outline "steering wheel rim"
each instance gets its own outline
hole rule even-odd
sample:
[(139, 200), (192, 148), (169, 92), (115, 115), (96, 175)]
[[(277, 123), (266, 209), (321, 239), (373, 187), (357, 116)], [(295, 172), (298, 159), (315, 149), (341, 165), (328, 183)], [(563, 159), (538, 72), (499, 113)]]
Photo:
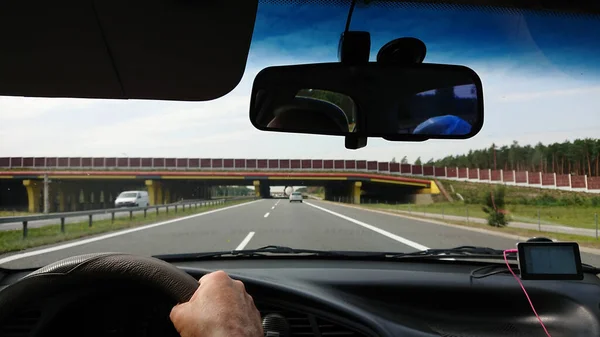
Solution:
[(172, 265), (163, 261), (153, 258), (120, 253), (96, 253), (76, 256), (61, 260), (41, 268), (29, 274), (0, 292), (0, 323), (14, 311), (29, 303), (49, 294), (67, 291), (72, 288), (88, 284), (92, 286), (98, 282), (119, 282), (119, 284), (142, 284), (158, 291), (174, 302), (181, 303), (189, 300), (199, 285), (198, 281), (186, 273)]

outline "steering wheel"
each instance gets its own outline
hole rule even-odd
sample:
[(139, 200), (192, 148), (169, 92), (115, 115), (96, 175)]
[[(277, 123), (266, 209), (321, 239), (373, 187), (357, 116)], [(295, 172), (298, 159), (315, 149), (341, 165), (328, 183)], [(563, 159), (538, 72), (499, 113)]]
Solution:
[(191, 276), (170, 264), (154, 258), (118, 253), (97, 253), (71, 257), (51, 264), (35, 271), (0, 292), (0, 322), (4, 321), (15, 310), (39, 299), (50, 295), (71, 290), (83, 286), (93, 288), (100, 284), (104, 286), (117, 285), (142, 285), (155, 290), (176, 304), (188, 301), (199, 286), (199, 282)]

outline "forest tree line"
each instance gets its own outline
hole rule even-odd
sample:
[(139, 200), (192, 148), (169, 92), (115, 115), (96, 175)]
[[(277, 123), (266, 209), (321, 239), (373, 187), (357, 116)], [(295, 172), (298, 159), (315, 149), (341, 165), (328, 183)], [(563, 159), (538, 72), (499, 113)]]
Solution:
[(421, 164), (425, 165), (466, 167), (471, 168), (512, 170), (564, 174), (600, 176), (600, 139), (585, 138), (560, 143), (528, 145), (520, 145), (516, 140), (510, 145), (499, 146), (494, 144), (487, 148), (475, 150), (470, 150), (467, 154), (447, 156), (437, 160), (431, 159), (423, 164), (420, 157), (415, 161), (415, 165)]

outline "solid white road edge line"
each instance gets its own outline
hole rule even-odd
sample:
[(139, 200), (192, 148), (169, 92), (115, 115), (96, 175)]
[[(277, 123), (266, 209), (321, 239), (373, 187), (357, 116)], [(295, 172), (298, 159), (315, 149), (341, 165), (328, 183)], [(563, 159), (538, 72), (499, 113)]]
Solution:
[(270, 213), (268, 211), (264, 216), (266, 219), (268, 217)]
[(327, 209), (307, 202), (305, 203), (310, 206), (331, 214), (371, 230), (406, 245), (419, 250), (425, 250), (429, 249), (429, 248), (416, 242), (412, 241), (389, 232), (374, 226), (341, 214)]
[(235, 249), (236, 250), (243, 250), (245, 247), (249, 242), (255, 234), (255, 232), (249, 232), (247, 236), (244, 239)]
[(78, 241), (68, 243), (28, 252), (11, 255), (0, 259), (0, 265), (12, 261), (24, 258), (43, 254), (78, 246), (106, 239), (144, 230), (169, 224), (180, 221), (211, 214), (243, 206), (262, 201), (263, 199), (226, 207), (205, 212), (175, 219), (134, 228), (116, 232)]

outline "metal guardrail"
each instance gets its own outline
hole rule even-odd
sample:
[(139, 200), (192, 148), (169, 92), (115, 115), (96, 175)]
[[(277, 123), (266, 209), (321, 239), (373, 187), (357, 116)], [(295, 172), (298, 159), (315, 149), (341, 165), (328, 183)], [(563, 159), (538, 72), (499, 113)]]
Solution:
[(0, 224), (21, 222), (23, 230), (23, 238), (26, 238), (28, 233), (28, 224), (34, 221), (56, 219), (60, 219), (60, 229), (63, 234), (65, 231), (65, 218), (88, 216), (88, 226), (92, 228), (93, 220), (93, 215), (106, 214), (111, 214), (111, 223), (114, 223), (116, 213), (128, 213), (131, 221), (134, 212), (143, 211), (145, 219), (149, 210), (154, 210), (158, 216), (160, 208), (165, 208), (167, 215), (170, 209), (174, 209), (175, 214), (180, 209), (185, 212), (186, 206), (190, 209), (193, 207), (197, 209), (198, 207), (209, 206), (224, 204), (227, 200), (223, 199), (216, 200), (206, 200), (202, 201), (198, 200), (193, 201), (181, 202), (143, 207), (126, 207), (107, 209), (103, 209), (84, 211), (66, 212), (24, 216), (0, 217)]

